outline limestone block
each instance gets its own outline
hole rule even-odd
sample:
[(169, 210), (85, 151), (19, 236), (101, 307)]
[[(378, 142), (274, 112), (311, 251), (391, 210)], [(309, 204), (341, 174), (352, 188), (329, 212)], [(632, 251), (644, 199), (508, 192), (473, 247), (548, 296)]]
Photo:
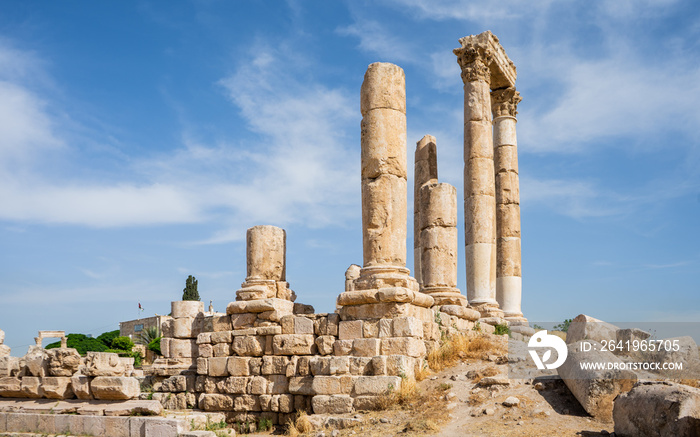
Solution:
[(383, 355), (378, 355), (371, 358), (372, 375), (376, 376), (380, 376), (387, 375), (387, 356)]
[(364, 77), (360, 93), (361, 97), (361, 111), (363, 114), (375, 108), (390, 108), (406, 113), (405, 74), (401, 68), (393, 64), (387, 63), (374, 63), (369, 65)]
[(696, 435), (700, 429), (700, 389), (669, 382), (639, 382), (627, 393), (623, 393), (615, 399), (613, 412), (614, 428), (616, 436), (625, 437), (643, 436), (650, 437), (681, 436), (689, 436)]
[(410, 380), (415, 379), (415, 373), (416, 365), (418, 360), (404, 355), (391, 355), (386, 357), (386, 374), (393, 376), (398, 376), (403, 378), (407, 378)]
[(193, 335), (193, 326), (195, 318), (193, 317), (184, 317), (182, 318), (173, 319), (172, 324), (172, 337), (182, 339), (197, 337), (197, 335)]
[(375, 178), (362, 180), (362, 198), (363, 246), (363, 258), (365, 267), (383, 265), (405, 266), (406, 258), (406, 229), (407, 199), (406, 195), (407, 183), (405, 178), (387, 174), (383, 174)]
[(614, 369), (594, 370), (581, 368), (582, 363), (615, 363), (619, 365), (621, 361), (611, 353), (607, 351), (602, 351), (602, 344), (590, 340), (585, 340), (593, 345), (593, 351), (582, 352), (581, 341), (568, 344), (568, 356), (565, 362), (557, 370), (559, 375), (582, 406), (590, 415), (599, 419), (608, 421), (612, 420), (613, 401), (618, 394), (629, 391), (637, 381), (637, 376), (633, 371)]
[(569, 344), (577, 342), (584, 339), (597, 341), (598, 342), (603, 341), (616, 340), (618, 327), (595, 318), (582, 314), (580, 314), (572, 320), (567, 332), (566, 343)]
[(306, 317), (294, 317), (294, 323), (293, 334), (314, 334), (314, 325), (313, 320)]
[(251, 359), (247, 357), (228, 357), (227, 368), (228, 373), (232, 376), (246, 376), (250, 375), (250, 371), (249, 364)]
[(84, 375), (76, 374), (70, 378), (71, 386), (72, 389), (77, 398), (83, 400), (88, 400), (93, 399), (90, 389), (90, 378)]
[(198, 346), (195, 339), (174, 339), (170, 339), (169, 345), (169, 349), (170, 357), (175, 358), (196, 358), (198, 351)]
[(364, 337), (363, 328), (363, 320), (351, 320), (349, 321), (343, 321), (339, 322), (339, 340), (351, 340)]
[(383, 338), (381, 341), (381, 355), (406, 355), (412, 357), (420, 357), (426, 355), (426, 348), (424, 342), (419, 339), (411, 337), (395, 337), (391, 338)]
[(258, 316), (254, 313), (241, 313), (239, 314), (233, 314), (230, 316), (231, 320), (232, 329), (237, 330), (244, 329), (252, 327)]
[(312, 406), (314, 414), (344, 414), (353, 412), (353, 399), (347, 395), (317, 395), (312, 398)]
[(358, 396), (353, 398), (354, 400), (353, 406), (355, 410), (362, 411), (367, 411), (378, 410), (382, 408), (381, 403), (381, 398), (377, 396)]
[(379, 327), (379, 320), (365, 320), (363, 324), (363, 334), (364, 338), (374, 338), (378, 337)]
[[(491, 123), (488, 121), (471, 121), (465, 124), (464, 131), (464, 147), (465, 173), (470, 166), (470, 161), (481, 159), (491, 160), (491, 172), (495, 175), (493, 163), (493, 150), (491, 128)], [(471, 191), (466, 189), (468, 186), (474, 186), (474, 182), (484, 181), (479, 177), (489, 177), (484, 174), (478, 176), (478, 178), (471, 181), (465, 181), (465, 194)], [(493, 190), (490, 195), (495, 195), (495, 185)], [(485, 173), (484, 167), (478, 167)], [(491, 176), (491, 181), (493, 181), (493, 176)], [(482, 163), (484, 166), (488, 163)]]
[(249, 367), (249, 370), (250, 374), (254, 376), (261, 375), (262, 362), (262, 358), (251, 358), (248, 363)]
[(356, 378), (348, 375), (338, 376), (327, 376), (318, 375), (313, 378), (311, 390), (316, 394), (330, 395), (333, 394), (350, 394), (352, 391), (354, 383)]
[(200, 333), (197, 337), (196, 343), (199, 345), (206, 344), (210, 344), (212, 343), (211, 338), (211, 332), (202, 332), (204, 333)]
[(74, 393), (72, 389), (70, 377), (46, 377), (42, 379), (42, 388), (44, 397), (51, 399), (69, 399), (74, 397)]
[(389, 108), (376, 108), (363, 115), (361, 126), (362, 141), (361, 154), (361, 174), (363, 179), (372, 179), (384, 175), (393, 175), (403, 179), (407, 178), (406, 118), (406, 114)]
[(43, 377), (48, 375), (48, 369), (49, 357), (47, 352), (40, 346), (30, 346), (28, 353), (24, 356), (24, 360), (27, 373), (32, 376)]
[(357, 305), (371, 303), (375, 303), (379, 301), (377, 295), (377, 290), (353, 290), (355, 291), (344, 292), (339, 295), (337, 299), (337, 304), (342, 306), (349, 305)]
[(421, 273), (424, 287), (456, 287), (457, 283), (457, 269), (458, 231), (456, 227), (431, 227), (422, 230), (420, 235), (422, 251), (422, 269)]
[(3, 344), (0, 344), (0, 358), (10, 356), (11, 350), (12, 349), (8, 346)]
[(423, 334), (423, 323), (419, 320), (414, 317), (401, 317), (393, 320), (393, 335), (396, 337), (415, 337), (422, 338)]
[(658, 373), (670, 378), (683, 378), (696, 379), (700, 378), (700, 356), (698, 353), (698, 347), (692, 337), (688, 336), (679, 337), (664, 339), (664, 347), (662, 347), (654, 353), (648, 354), (654, 357), (654, 361), (661, 363), (682, 363), (683, 370), (659, 370)]
[(199, 408), (205, 411), (232, 411), (234, 406), (234, 397), (230, 395), (224, 394), (209, 393), (205, 393), (200, 395), (199, 402)]
[(213, 315), (211, 316), (204, 317), (203, 327), (203, 331), (208, 332), (213, 332), (230, 331), (232, 328), (231, 321), (231, 317), (228, 315)]
[(353, 345), (353, 340), (335, 340), (333, 347), (333, 354), (339, 356), (343, 356), (348, 355), (351, 353)]
[(221, 379), (216, 383), (216, 388), (220, 393), (237, 394), (243, 394), (247, 393), (248, 388), (249, 384), (251, 378), (247, 377), (232, 377)]
[(240, 356), (261, 356), (264, 354), (265, 338), (261, 336), (238, 336), (234, 338), (233, 347), (233, 351)]
[(290, 413), (294, 411), (294, 396), (289, 394), (280, 394), (275, 396), (277, 399), (278, 407), (278, 411), (282, 413)]
[(268, 375), (267, 379), (269, 382), (267, 386), (267, 393), (276, 394), (283, 394), (288, 393), (289, 387), (289, 379), (286, 375), (274, 374), (272, 375)]
[(269, 298), (269, 299), (246, 301), (240, 301), (232, 302), (227, 305), (227, 314), (232, 315), (231, 319), (235, 329), (234, 315), (245, 313), (260, 313), (264, 312), (275, 311), (279, 313), (280, 317), (293, 314), (294, 303), (289, 301), (275, 298)]
[(174, 319), (183, 318), (192, 318), (197, 317), (197, 315), (204, 312), (204, 303), (200, 301), (171, 301), (171, 314)]
[(344, 356), (346, 357), (337, 357), (333, 356), (335, 357), (330, 357), (329, 362), (329, 375), (340, 375), (349, 373), (350, 369), (350, 357)]
[(497, 268), (497, 274), (499, 278), (504, 277), (521, 277), (521, 241), (519, 237), (503, 237), (498, 239)]
[(383, 337), (393, 337), (393, 319), (380, 319), (378, 323), (378, 337), (382, 338)]
[(265, 377), (261, 376), (256, 376), (249, 378), (249, 379), (246, 393), (256, 395), (264, 394), (268, 392), (268, 387), (269, 381)]
[(498, 227), (499, 226), (498, 232), (501, 237), (521, 237), (520, 208), (518, 204), (497, 204)]
[(4, 331), (0, 329), (0, 344), (3, 344), (4, 342), (5, 337), (5, 333)]
[(313, 384), (315, 378), (311, 376), (299, 376), (289, 378), (289, 393), (296, 395), (314, 395)]
[(212, 352), (214, 357), (227, 357), (231, 355), (232, 353), (232, 344), (230, 343), (219, 343), (214, 345), (213, 344)]
[(237, 300), (244, 301), (255, 300), (278, 297), (277, 295), (276, 282), (273, 280), (260, 281), (260, 283), (256, 279), (254, 282), (242, 284), (242, 288), (236, 291)]
[(168, 392), (189, 392), (194, 391), (195, 378), (194, 376), (180, 375), (174, 375), (162, 381), (161, 391)]
[(234, 397), (234, 411), (261, 411), (260, 404), (259, 396), (247, 395), (243, 395)]
[(473, 321), (477, 321), (480, 317), (480, 313), (477, 311), (470, 308), (465, 307), (456, 305), (444, 305), (440, 307), (440, 311), (449, 315), (457, 317), (463, 319)]
[(274, 374), (283, 375), (286, 373), (286, 369), (289, 363), (289, 358), (285, 356), (264, 356), (262, 359), (262, 364), (261, 373), (264, 375), (270, 375)]
[[(396, 317), (401, 317), (412, 316), (424, 320), (432, 320), (432, 311), (427, 308), (420, 307), (412, 303), (390, 302), (380, 302), (382, 303), (351, 306), (342, 307), (339, 311), (341, 316), (344, 320), (381, 319), (388, 319)], [(423, 294), (431, 304), (435, 301), (430, 296)]]
[(496, 257), (497, 253), (495, 241), (492, 243), (478, 243), (468, 244), (465, 248), (465, 256), (467, 268), (467, 295), (469, 303), (473, 306), (477, 304), (485, 304), (483, 303), (495, 304)]
[(286, 234), (283, 229), (273, 226), (264, 225), (262, 226), (256, 226), (248, 229), (246, 237), (247, 247), (247, 276), (246, 281), (260, 279), (267, 280), (286, 281)]
[(371, 357), (379, 355), (380, 351), (381, 345), (382, 340), (378, 338), (358, 338), (353, 340), (352, 354), (355, 356), (360, 356)]
[(333, 353), (333, 348), (336, 337), (328, 335), (323, 335), (317, 337), (315, 341), (319, 354), (324, 355), (329, 355)]
[(355, 380), (354, 391), (354, 395), (358, 396), (367, 395), (372, 395), (377, 396), (387, 392), (400, 390), (401, 384), (401, 378), (397, 376), (360, 376)]
[(137, 398), (140, 393), (140, 386), (138, 380), (134, 378), (125, 377), (97, 376), (90, 383), (90, 389), (95, 399), (106, 400), (123, 400)]
[(229, 375), (228, 370), (228, 357), (213, 357), (208, 359), (208, 375), (214, 377), (221, 377)]
[(125, 364), (116, 353), (98, 352), (88, 352), (86, 359), (86, 375), (91, 377), (104, 376), (123, 376), (126, 371), (126, 366)]
[(314, 357), (310, 357), (309, 363), (309, 367), (310, 371), (314, 376), (319, 375), (330, 375), (330, 357), (320, 357), (316, 356)]
[(44, 393), (41, 386), (42, 382), (41, 383), (42, 378), (26, 376), (21, 379), (21, 389), (23, 396), (21, 397), (32, 398), (39, 398), (43, 397)]
[(315, 345), (313, 334), (281, 334), (273, 337), (273, 349), (275, 355), (309, 355), (314, 353)]
[(200, 344), (198, 347), (198, 357), (205, 358), (211, 357), (214, 356), (213, 348), (213, 344)]
[(197, 359), (197, 374), (200, 375), (207, 375), (209, 371), (208, 368), (208, 358), (202, 357), (198, 358)]
[(419, 194), (420, 198), (420, 203), (419, 207), (421, 212), (421, 219), (419, 224), (420, 230), (430, 226), (453, 227), (457, 227), (457, 192), (455, 187), (446, 183), (423, 184)]
[(469, 159), (465, 167), (465, 198), (479, 196), (483, 196), (496, 197), (494, 168), (493, 159), (490, 157), (475, 157)]

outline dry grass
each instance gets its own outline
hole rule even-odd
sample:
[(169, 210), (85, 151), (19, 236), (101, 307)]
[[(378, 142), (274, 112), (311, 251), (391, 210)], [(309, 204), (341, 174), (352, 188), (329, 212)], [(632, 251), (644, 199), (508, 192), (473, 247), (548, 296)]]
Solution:
[(546, 333), (560, 337), (562, 340), (566, 341), (567, 333), (565, 332), (553, 330), (548, 330), (548, 332)]
[(379, 397), (378, 405), (381, 410), (385, 410), (395, 406), (404, 407), (408, 405), (420, 395), (416, 384), (414, 380), (403, 379), (399, 390), (390, 390)]
[(497, 354), (501, 354), (505, 352), (505, 347), (501, 342), (497, 342), (493, 337), (486, 335), (475, 336), (471, 335), (458, 334), (453, 336), (448, 339), (437, 349), (431, 352), (428, 356), (428, 363), (431, 369), (438, 372), (446, 368), (452, 367), (461, 360), (468, 358), (481, 358), (485, 353)]
[(678, 382), (681, 384), (696, 388), (700, 388), (700, 380), (696, 379), (682, 379)]
[(299, 411), (295, 419), (294, 420), (290, 419), (287, 424), (287, 428), (286, 435), (292, 437), (296, 437), (303, 434), (310, 432), (312, 428), (311, 422), (309, 420), (305, 411)]
[(472, 381), (475, 383), (479, 383), (482, 378), (491, 376), (495, 376), (499, 374), (499, 370), (494, 367), (489, 367), (482, 370), (474, 373), (477, 373), (472, 377)]

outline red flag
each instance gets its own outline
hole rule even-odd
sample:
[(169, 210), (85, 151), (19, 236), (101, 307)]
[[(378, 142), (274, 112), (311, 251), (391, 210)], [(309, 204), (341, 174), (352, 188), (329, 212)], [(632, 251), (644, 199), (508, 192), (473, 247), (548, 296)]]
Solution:
[(141, 305), (139, 301), (138, 306), (140, 310), (144, 310), (143, 309)]

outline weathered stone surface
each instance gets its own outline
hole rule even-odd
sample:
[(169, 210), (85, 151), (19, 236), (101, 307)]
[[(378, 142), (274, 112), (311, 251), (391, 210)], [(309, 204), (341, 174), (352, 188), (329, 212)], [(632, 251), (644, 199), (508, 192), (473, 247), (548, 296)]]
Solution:
[(171, 314), (174, 319), (183, 318), (192, 318), (197, 317), (197, 315), (204, 312), (204, 303), (200, 301), (171, 301)]
[(283, 229), (273, 226), (264, 225), (249, 228), (246, 235), (247, 251), (247, 276), (246, 281), (255, 280), (264, 280), (285, 281), (286, 269), (286, 234)]
[(315, 345), (313, 334), (280, 334), (273, 337), (273, 349), (275, 355), (309, 355), (314, 353)]
[[(602, 344), (589, 340), (568, 344), (568, 355), (566, 360), (556, 371), (582, 406), (590, 415), (602, 420), (612, 421), (613, 401), (618, 394), (629, 391), (637, 381), (637, 375), (632, 371), (613, 368), (607, 369), (607, 363), (611, 363), (612, 367), (617, 363), (618, 367), (622, 362), (614, 355), (607, 351), (602, 351)], [(602, 363), (606, 365), (606, 369), (600, 370), (586, 369), (582, 368), (581, 363)], [(593, 350), (583, 352), (582, 345), (585, 342), (591, 343)]]
[(137, 398), (140, 393), (140, 386), (137, 379), (128, 377), (120, 377), (100, 376), (94, 378), (90, 383), (90, 389), (95, 399), (106, 400), (124, 400)]
[(318, 353), (322, 355), (329, 355), (333, 353), (333, 347), (335, 340), (335, 336), (324, 335), (316, 338), (315, 343), (317, 347)]
[(193, 329), (195, 318), (193, 317), (184, 317), (172, 320), (172, 337), (182, 339), (196, 338), (199, 333), (196, 333)]
[(360, 338), (352, 340), (352, 354), (355, 356), (359, 356), (372, 357), (380, 354), (381, 347), (381, 339), (377, 338)]
[(293, 377), (289, 378), (289, 393), (296, 395), (312, 395), (316, 394), (313, 389), (313, 383), (315, 378), (311, 376), (300, 376), (298, 377)]
[(268, 375), (275, 374), (282, 375), (286, 374), (286, 369), (289, 363), (289, 358), (285, 356), (266, 356), (262, 358), (262, 364), (261, 373), (264, 375)]
[(42, 378), (26, 376), (21, 379), (21, 390), (24, 396), (22, 397), (33, 398), (39, 398), (43, 397), (44, 393), (41, 386), (42, 382), (41, 383)]
[(639, 382), (627, 393), (623, 393), (615, 399), (614, 404), (613, 415), (615, 434), (621, 437), (634, 437), (638, 436), (653, 437), (678, 436), (696, 436), (700, 431), (700, 389), (668, 382)]
[(347, 395), (317, 395), (312, 398), (312, 406), (314, 414), (342, 414), (354, 412), (353, 405), (353, 399)]
[(246, 394), (248, 387), (250, 378), (246, 377), (229, 377), (219, 381), (216, 385), (219, 392), (223, 393), (234, 394)]
[(48, 353), (40, 346), (30, 346), (28, 352), (24, 357), (24, 361), (26, 370), (29, 375), (40, 377), (48, 376)]
[(380, 395), (392, 391), (398, 391), (401, 386), (401, 378), (397, 376), (362, 376), (355, 379), (354, 394), (358, 396), (367, 395)]
[(0, 358), (10, 356), (11, 350), (12, 349), (8, 346), (3, 344), (0, 344)]
[(70, 377), (46, 377), (42, 379), (42, 388), (44, 397), (52, 399), (69, 399), (74, 397)]
[(93, 399), (90, 389), (90, 381), (88, 377), (84, 375), (80, 374), (76, 374), (71, 377), (71, 387), (74, 393), (78, 399), (84, 400), (88, 400)]
[(363, 330), (363, 320), (351, 320), (349, 321), (343, 321), (339, 322), (339, 340), (350, 340), (364, 337)]
[(205, 393), (200, 396), (199, 401), (199, 408), (205, 411), (229, 411), (233, 410), (234, 404), (234, 396), (226, 394)]
[(5, 337), (5, 333), (1, 328), (0, 331), (0, 344), (3, 344), (4, 342)]
[(251, 359), (247, 357), (228, 357), (227, 368), (228, 373), (232, 376), (246, 376), (250, 375), (249, 362), (250, 364)]
[[(198, 351), (198, 346), (195, 339), (179, 339), (171, 338), (169, 342), (169, 357), (174, 358), (196, 358)], [(161, 342), (161, 346), (164, 344)]]
[(227, 357), (231, 355), (233, 349), (231, 343), (219, 343), (212, 346), (212, 353), (214, 357)]
[(86, 375), (91, 377), (106, 376), (123, 376), (126, 371), (126, 367), (124, 363), (116, 353), (98, 352), (88, 352), (86, 360)]
[(261, 336), (238, 336), (234, 338), (233, 347), (233, 351), (240, 356), (261, 356), (264, 354), (265, 342), (265, 338)]
[(0, 377), (0, 396), (5, 397), (22, 397), (22, 393), (21, 381), (19, 378), (11, 377)]
[(214, 355), (214, 346), (211, 344), (199, 344), (198, 347), (198, 357), (204, 358), (213, 357)]
[(294, 303), (290, 301), (276, 298), (269, 298), (269, 299), (245, 301), (238, 301), (229, 303), (227, 307), (227, 314), (232, 315), (232, 324), (234, 319), (234, 315), (244, 313), (259, 313), (271, 311), (275, 311), (279, 313), (280, 317), (293, 314)]
[(455, 305), (444, 305), (440, 307), (440, 311), (452, 316), (471, 321), (477, 321), (481, 316), (479, 312), (475, 310), (461, 306)]
[(582, 314), (580, 314), (572, 320), (567, 332), (566, 343), (571, 344), (585, 339), (599, 342), (604, 341), (616, 340), (618, 327), (595, 318)]
[(76, 349), (72, 348), (55, 348), (47, 351), (49, 363), (48, 370), (49, 375), (54, 376), (72, 376), (78, 369), (82, 360)]
[(202, 330), (205, 332), (213, 332), (228, 331), (232, 329), (231, 321), (231, 317), (228, 315), (221, 315), (217, 314), (210, 316), (204, 317)]
[(419, 320), (414, 317), (401, 317), (393, 320), (393, 335), (396, 337), (416, 337), (421, 338), (423, 335), (423, 323)]
[(383, 338), (381, 341), (381, 355), (406, 355), (412, 357), (418, 357), (425, 356), (426, 352), (425, 343), (421, 340), (411, 337), (395, 337), (391, 338)]

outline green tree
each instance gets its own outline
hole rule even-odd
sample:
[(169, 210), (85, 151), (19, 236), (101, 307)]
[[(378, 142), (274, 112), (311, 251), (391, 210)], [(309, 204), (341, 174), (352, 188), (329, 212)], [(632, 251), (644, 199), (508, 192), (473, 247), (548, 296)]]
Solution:
[(189, 275), (186, 281), (186, 286), (183, 290), (183, 294), (182, 301), (199, 301), (200, 297), (197, 288), (198, 282), (194, 276)]
[(112, 340), (111, 347), (112, 349), (131, 352), (130, 351), (133, 349), (134, 345), (133, 341), (129, 337), (125, 336), (120, 336), (122, 337), (117, 337)]
[(160, 338), (160, 333), (158, 327), (154, 326), (148, 327), (143, 329), (140, 334), (134, 341), (138, 344), (149, 345), (152, 340), (156, 338)]
[(118, 337), (119, 337), (120, 332), (118, 329), (111, 331), (105, 332), (99, 335), (96, 339), (100, 341), (104, 344), (105, 344), (106, 348), (110, 348), (113, 340)]
[(556, 330), (563, 332), (568, 332), (568, 330), (572, 321), (572, 319), (565, 319), (563, 323), (556, 325), (555, 325), (553, 329)]
[(159, 355), (162, 355), (161, 351), (160, 346), (161, 337), (157, 337), (150, 342), (148, 344), (148, 349)]
[[(84, 355), (89, 351), (105, 352), (108, 348), (104, 343), (94, 338), (88, 337), (83, 334), (78, 334), (72, 333), (67, 335), (67, 347), (76, 349), (80, 355)], [(46, 345), (46, 349), (56, 348), (60, 347), (60, 341)]]

